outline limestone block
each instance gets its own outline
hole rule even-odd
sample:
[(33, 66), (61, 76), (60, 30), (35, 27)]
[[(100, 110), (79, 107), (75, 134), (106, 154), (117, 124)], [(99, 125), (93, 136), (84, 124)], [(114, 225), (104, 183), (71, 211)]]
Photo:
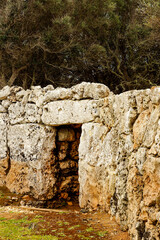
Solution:
[(22, 103), (21, 101), (22, 105), (26, 106), (25, 105), (27, 104), (31, 91), (32, 90), (27, 89), (25, 92), (25, 93), (22, 99)]
[(5, 157), (7, 158), (1, 159), (0, 160), (0, 187), (7, 185), (6, 184), (6, 177), (9, 167), (9, 156)]
[(8, 115), (5, 113), (0, 113), (0, 159), (3, 159), (7, 157), (8, 148), (7, 145), (7, 136), (8, 120)]
[(0, 113), (4, 113), (8, 111), (1, 105), (0, 106)]
[(34, 123), (39, 123), (41, 118), (40, 119), (40, 114), (39, 114), (37, 106), (34, 104), (28, 104), (30, 103), (26, 104), (25, 109), (25, 117), (24, 115), (25, 119), (25, 122)]
[(8, 115), (5, 113), (0, 113), (0, 186), (3, 186), (5, 184), (5, 180), (7, 172), (9, 165), (8, 147), (7, 144), (7, 136), (8, 120)]
[(45, 103), (57, 100), (72, 99), (73, 94), (72, 93), (71, 89), (69, 88), (56, 88), (56, 89), (49, 91), (44, 95), (43, 102)]
[(28, 103), (24, 105), (22, 102), (18, 102), (11, 104), (11, 105), (8, 110), (9, 114), (10, 123), (12, 124), (25, 123), (39, 123), (40, 121), (40, 114), (38, 113), (38, 109), (36, 105), (34, 104)]
[(135, 148), (139, 147), (142, 143), (145, 133), (146, 129), (147, 129), (147, 125), (149, 120), (150, 114), (149, 110), (146, 110), (142, 112), (137, 119), (134, 124), (133, 127), (134, 144), (134, 148)]
[[(7, 98), (11, 103), (12, 101), (12, 103), (17, 101), (21, 101), (30, 90), (26, 90), (26, 92), (22, 87), (18, 86), (12, 86), (10, 89), (11, 93), (10, 94)], [(24, 93), (22, 97), (17, 97), (19, 92), (23, 92)]]
[[(29, 179), (29, 167), (27, 163), (28, 162), (22, 162), (20, 161), (18, 162), (11, 159), (11, 167), (9, 173), (7, 174), (6, 181), (6, 185), (8, 189), (12, 192), (19, 194), (27, 194), (25, 193), (32, 195), (30, 196), (34, 195), (31, 190), (30, 188)], [(33, 174), (32, 172), (31, 174)], [(36, 175), (36, 172), (35, 173)]]
[(146, 129), (144, 136), (143, 142), (143, 146), (150, 148), (153, 143), (154, 142), (157, 129), (158, 125), (158, 121), (160, 116), (160, 106), (156, 106), (152, 111), (149, 118)]
[(23, 88), (19, 86), (12, 86), (10, 89), (10, 90), (12, 94), (16, 94), (18, 92), (23, 90)]
[(128, 155), (124, 150), (118, 155), (117, 153), (118, 161), (117, 167), (115, 172), (116, 176), (115, 191), (113, 196), (111, 200), (112, 200), (113, 204), (111, 209), (115, 209), (115, 214), (117, 222), (120, 224), (122, 230), (126, 231), (128, 228), (127, 224), (128, 222), (127, 207), (128, 203), (127, 192), (126, 185), (127, 187), (128, 169)]
[(114, 117), (114, 124), (115, 126), (118, 125), (119, 132), (123, 133), (128, 134), (132, 131), (132, 127), (137, 117), (136, 104), (136, 98), (135, 100), (136, 91), (127, 91), (129, 92), (125, 92), (119, 95), (116, 95), (115, 98), (113, 105)]
[(43, 88), (44, 93), (45, 92), (49, 91), (54, 90), (54, 89), (53, 85), (47, 85), (47, 86)]
[(12, 103), (8, 100), (2, 100), (2, 106), (6, 109), (8, 109), (11, 104)]
[(138, 113), (140, 113), (145, 110), (149, 108), (149, 104), (151, 99), (151, 91), (150, 89), (146, 89), (144, 90), (138, 90), (136, 94), (136, 99), (137, 109)]
[(6, 184), (10, 191), (15, 191), (16, 193), (29, 194), (38, 199), (44, 200), (45, 199), (49, 199), (53, 197), (55, 193), (55, 183), (56, 179), (55, 174), (55, 156), (53, 155), (53, 151), (55, 147), (55, 142), (56, 130), (51, 127), (46, 127), (41, 125), (35, 124), (20, 124), (18, 125), (10, 126), (8, 133), (8, 143), (10, 150), (11, 167), (6, 180)]
[(26, 93), (26, 92), (23, 88), (22, 90), (17, 92), (16, 95), (16, 97), (17, 101), (21, 101), (25, 95)]
[(85, 99), (98, 99), (107, 97), (109, 95), (110, 91), (108, 87), (102, 84), (97, 83), (93, 83), (83, 82), (81, 83), (76, 85), (71, 88), (73, 95), (73, 99), (78, 99), (76, 100)]
[[(87, 123), (82, 125), (82, 132), (80, 140), (79, 151), (79, 178), (80, 188), (79, 203), (82, 208), (86, 207), (87, 208), (95, 209), (99, 206), (101, 208), (106, 210), (108, 206), (109, 202), (109, 196), (108, 192), (110, 187), (113, 191), (114, 185), (114, 180), (113, 177), (109, 184), (108, 175), (109, 175), (108, 170), (108, 165), (112, 165), (112, 159), (108, 159), (105, 153), (105, 148), (109, 142), (105, 138), (108, 132), (108, 128), (104, 126), (97, 123)], [(111, 175), (114, 175), (113, 170)]]
[(142, 175), (140, 175), (136, 166), (135, 162), (132, 161), (132, 166), (129, 172), (127, 182), (127, 189), (128, 207), (127, 211), (128, 219), (128, 223), (129, 231), (133, 239), (139, 239), (140, 236), (137, 235), (139, 235), (137, 230), (138, 228), (137, 226), (139, 222), (139, 217), (141, 202), (143, 198), (143, 180)]
[(61, 127), (58, 132), (58, 141), (66, 141), (70, 142), (75, 141), (75, 133), (73, 129), (68, 127)]
[[(118, 124), (115, 129), (113, 128), (115, 132), (115, 134), (111, 136), (112, 147), (110, 151), (114, 151), (114, 162), (112, 163), (114, 168), (114, 173), (116, 177), (115, 178), (114, 192), (113, 194), (112, 192), (110, 204), (111, 203), (110, 209), (111, 207), (111, 213), (116, 216), (116, 218), (117, 222), (121, 225), (121, 229), (125, 230), (126, 232), (127, 228), (127, 217), (128, 219), (127, 210), (128, 201), (127, 196), (127, 189), (128, 167), (128, 163), (129, 157), (133, 149), (133, 140), (132, 133), (128, 134), (121, 132), (121, 128), (120, 130)], [(109, 174), (109, 178), (110, 180), (110, 176)], [(116, 134), (117, 131), (117, 136)]]
[(9, 86), (5, 86), (4, 88), (0, 90), (0, 100), (4, 100), (5, 99), (9, 96), (11, 91), (10, 92), (10, 87)]
[(66, 100), (62, 101), (52, 102), (47, 104), (43, 107), (42, 122), (47, 125), (58, 126), (56, 125), (73, 124), (79, 124), (89, 122), (94, 120), (96, 114), (95, 110), (98, 103), (98, 101), (91, 101), (87, 100), (77, 101)]
[(33, 84), (31, 87), (31, 90), (35, 91), (40, 90), (41, 92), (42, 88), (40, 85), (34, 86)]
[(33, 86), (31, 91), (29, 95), (28, 102), (34, 103), (39, 107), (41, 106), (38, 104), (40, 101), (40, 99), (42, 99), (44, 94), (43, 89), (39, 86), (35, 86), (37, 87)]
[(128, 208), (127, 212), (128, 218), (128, 223), (129, 231), (133, 239), (138, 239), (142, 238), (146, 235), (151, 236), (155, 239), (158, 239), (158, 233), (160, 228), (155, 222), (157, 221), (156, 217), (159, 210), (158, 204), (160, 197), (160, 160), (157, 156), (153, 157), (151, 154), (147, 154), (147, 148), (139, 148), (137, 152), (133, 152), (130, 158), (130, 164), (128, 176), (127, 181), (127, 188)]
[[(159, 213), (160, 201), (160, 158), (158, 157), (153, 157), (149, 155), (145, 163), (144, 164), (144, 171), (143, 180), (144, 184), (143, 191), (143, 201), (141, 204), (141, 212), (143, 212), (144, 213), (140, 216), (143, 221), (145, 221), (145, 231), (149, 233), (149, 235), (153, 237), (153, 239), (159, 239), (160, 227), (159, 223), (156, 218), (158, 213)], [(145, 218), (145, 215), (147, 215), (147, 218)], [(154, 224), (157, 223), (156, 225)]]
[[(108, 132), (108, 128), (104, 126), (97, 123), (87, 123), (82, 125), (82, 132), (80, 140), (79, 151), (79, 157), (81, 160), (86, 162), (90, 165), (91, 165), (95, 166), (98, 162), (100, 153), (101, 153), (101, 144), (100, 139), (103, 139), (107, 133)], [(99, 141), (99, 144), (96, 143)]]
[(160, 119), (158, 122), (157, 133), (156, 134), (154, 143), (151, 147), (148, 153), (153, 155), (157, 155), (160, 156)]
[(19, 102), (15, 103), (11, 104), (11, 105), (8, 110), (9, 114), (10, 123), (13, 124), (20, 123), (24, 121), (24, 106), (20, 103)]
[(112, 93), (110, 93), (108, 97), (104, 99), (102, 106), (99, 111), (100, 111), (100, 121), (104, 124), (110, 129), (114, 126), (114, 121), (115, 123), (114, 116), (114, 110), (113, 106), (115, 99), (115, 95)]
[(139, 148), (137, 152), (136, 153), (136, 165), (141, 175), (142, 174), (143, 176), (143, 167), (145, 160), (146, 162), (147, 153), (147, 149), (145, 148)]
[(156, 87), (153, 87), (151, 90), (151, 100), (152, 104), (158, 105), (159, 103), (160, 105), (160, 86)]
[(156, 202), (160, 196), (160, 158), (149, 156), (148, 157), (145, 163), (144, 164), (143, 168), (144, 172), (144, 177), (143, 175), (145, 186), (144, 184), (143, 196), (143, 200), (146, 206), (150, 206), (155, 202), (156, 204)]

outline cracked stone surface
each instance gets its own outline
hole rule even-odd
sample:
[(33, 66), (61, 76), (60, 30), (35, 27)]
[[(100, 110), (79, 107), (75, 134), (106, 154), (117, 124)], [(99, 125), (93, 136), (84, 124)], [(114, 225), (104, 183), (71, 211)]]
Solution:
[[(3, 88), (0, 92), (0, 186), (6, 186), (13, 192), (29, 195), (39, 200), (51, 199), (61, 191), (62, 195), (67, 196), (66, 189), (72, 188), (73, 192), (78, 192), (78, 180), (79, 182), (79, 203), (82, 208), (91, 209), (99, 209), (107, 211), (112, 214), (120, 225), (122, 230), (128, 230), (132, 240), (160, 240), (160, 234), (160, 86), (150, 89), (130, 91), (115, 95), (105, 86), (101, 84), (88, 83), (84, 82), (70, 88), (59, 88), (55, 89), (50, 85), (44, 88), (36, 86), (26, 90), (16, 86)], [(82, 127), (82, 131), (75, 130)]]

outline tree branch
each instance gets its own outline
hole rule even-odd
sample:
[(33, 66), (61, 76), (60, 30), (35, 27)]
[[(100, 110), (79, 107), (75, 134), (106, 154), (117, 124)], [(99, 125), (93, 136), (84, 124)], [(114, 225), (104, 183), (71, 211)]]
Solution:
[(14, 70), (13, 71), (13, 72), (7, 84), (10, 86), (12, 86), (14, 83), (20, 72), (21, 71), (27, 68), (27, 66), (24, 66), (18, 69)]

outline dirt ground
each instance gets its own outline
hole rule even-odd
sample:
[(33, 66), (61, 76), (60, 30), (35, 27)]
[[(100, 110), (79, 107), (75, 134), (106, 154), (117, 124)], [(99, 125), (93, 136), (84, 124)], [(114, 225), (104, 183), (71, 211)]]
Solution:
[[(31, 229), (34, 235), (37, 235), (42, 237), (37, 239), (45, 239), (52, 239), (51, 235), (56, 238), (53, 239), (63, 239), (69, 240), (90, 239), (99, 240), (97, 239), (118, 240), (130, 240), (128, 233), (120, 231), (120, 228), (112, 218), (108, 214), (104, 213), (95, 212), (89, 213), (82, 213), (78, 207), (75, 209), (62, 209), (56, 210), (48, 209), (37, 210), (33, 208), (18, 207), (8, 206), (0, 207), (0, 223), (5, 220), (6, 222), (11, 220), (15, 220), (15, 227), (19, 228), (18, 221), (19, 220), (22, 226)], [(0, 239), (11, 240), (16, 240), (14, 233), (7, 237), (3, 236)], [(26, 238), (23, 234), (16, 239), (35, 239), (36, 239), (29, 234), (30, 238), (26, 235)], [(51, 238), (44, 238), (47, 234)], [(26, 218), (28, 222), (24, 221), (21, 221)], [(33, 220), (38, 219), (38, 222)]]
[(58, 204), (59, 208), (55, 209), (41, 208), (37, 208), (30, 206), (20, 206), (21, 199), (24, 199), (24, 197), (18, 196), (9, 192), (8, 189), (0, 188), (0, 240), (63, 240), (61, 239), (70, 240), (89, 240), (91, 239), (96, 240), (100, 239), (113, 240), (130, 240), (128, 233), (120, 230), (120, 227), (111, 216), (106, 213), (98, 212), (87, 212), (79, 207), (77, 202), (72, 202), (71, 206), (66, 204), (65, 206), (59, 206), (59, 202)]

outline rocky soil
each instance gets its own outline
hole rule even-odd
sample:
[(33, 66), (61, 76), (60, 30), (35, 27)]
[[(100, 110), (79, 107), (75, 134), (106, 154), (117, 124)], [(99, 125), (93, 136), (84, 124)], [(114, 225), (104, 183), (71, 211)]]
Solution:
[(62, 201), (57, 202), (57, 209), (39, 208), (35, 208), (30, 205), (25, 207), (21, 206), (21, 202), (23, 198), (23, 196), (11, 193), (9, 190), (3, 187), (4, 188), (0, 188), (0, 240), (24, 240), (28, 239), (32, 240), (36, 239), (43, 240), (56, 240), (65, 239), (70, 240), (91, 239), (96, 240), (100, 239), (115, 240), (130, 240), (128, 233), (120, 231), (120, 226), (116, 223), (114, 218), (105, 213), (95, 212), (89, 212), (84, 209), (80, 209), (77, 201), (73, 201), (71, 205), (66, 202), (64, 207)]
[(58, 240), (62, 239), (71, 240), (91, 239), (96, 240), (100, 239), (113, 240), (130, 240), (128, 233), (121, 231), (119, 226), (116, 223), (109, 215), (95, 212), (93, 213), (82, 213), (79, 208), (74, 206), (74, 210), (72, 209), (63, 209), (48, 211), (45, 208), (45, 211), (33, 209), (25, 209), (18, 207), (0, 207), (0, 239), (3, 240), (24, 240), (28, 239), (32, 240), (36, 239), (43, 240)]

